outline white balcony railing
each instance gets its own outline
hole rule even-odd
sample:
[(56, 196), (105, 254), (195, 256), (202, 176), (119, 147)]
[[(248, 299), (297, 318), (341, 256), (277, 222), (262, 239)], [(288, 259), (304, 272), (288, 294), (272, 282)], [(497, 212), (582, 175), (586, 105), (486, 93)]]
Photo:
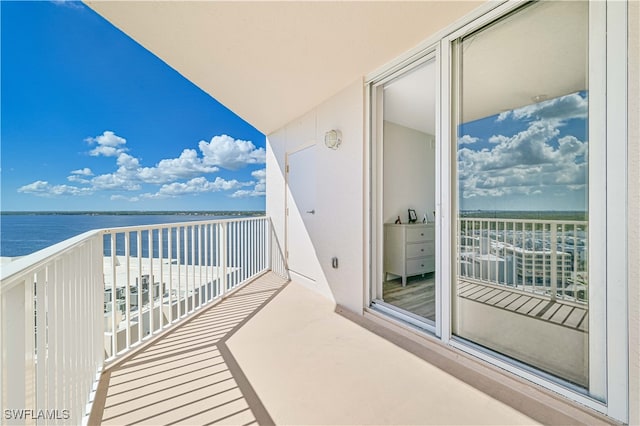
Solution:
[(2, 266), (0, 281), (1, 332), (0, 341), (1, 364), (0, 412), (3, 423), (62, 423), (77, 424), (86, 420), (99, 374), (106, 363), (116, 359), (154, 335), (170, 327), (205, 306), (220, 299), (268, 270), (288, 279), (287, 267), (268, 217), (129, 227), (91, 231)]
[(458, 276), (462, 279), (466, 278), (496, 285), (512, 287), (522, 291), (545, 295), (553, 299), (559, 299), (577, 302), (586, 302), (588, 295), (588, 225), (586, 221), (533, 220), (474, 218), (460, 218), (458, 224)]

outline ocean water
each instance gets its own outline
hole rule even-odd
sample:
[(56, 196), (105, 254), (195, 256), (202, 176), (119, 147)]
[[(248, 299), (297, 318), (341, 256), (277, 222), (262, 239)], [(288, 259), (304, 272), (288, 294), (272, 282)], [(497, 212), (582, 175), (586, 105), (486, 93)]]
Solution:
[(225, 212), (206, 214), (179, 213), (157, 214), (108, 214), (104, 213), (70, 214), (51, 214), (25, 213), (17, 214), (3, 213), (0, 217), (0, 256), (9, 257), (24, 256), (85, 232), (96, 229), (129, 226), (196, 221), (253, 216), (257, 214), (256, 212)]

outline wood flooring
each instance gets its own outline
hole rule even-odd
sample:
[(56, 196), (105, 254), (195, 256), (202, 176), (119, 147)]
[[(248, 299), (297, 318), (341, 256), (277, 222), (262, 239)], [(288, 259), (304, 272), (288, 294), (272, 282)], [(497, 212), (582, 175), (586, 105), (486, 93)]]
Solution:
[(435, 321), (435, 272), (421, 276), (408, 277), (406, 286), (403, 287), (400, 278), (383, 282), (383, 300), (387, 303), (424, 318)]

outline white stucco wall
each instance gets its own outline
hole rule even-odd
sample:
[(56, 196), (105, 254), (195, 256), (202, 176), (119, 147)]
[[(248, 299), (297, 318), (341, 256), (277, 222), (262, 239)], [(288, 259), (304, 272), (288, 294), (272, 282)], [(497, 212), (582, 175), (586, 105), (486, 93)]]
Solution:
[[(316, 142), (316, 204), (313, 229), (310, 234), (312, 248), (306, 255), (313, 257), (318, 267), (315, 283), (303, 283), (354, 312), (362, 312), (363, 288), (364, 225), (363, 220), (364, 174), (363, 170), (364, 154), (364, 86), (362, 80), (357, 80), (340, 92), (298, 119), (267, 137), (267, 214), (271, 216), (281, 243), (286, 244), (286, 225), (285, 204), (286, 190), (284, 169), (286, 154), (310, 143)], [(342, 132), (342, 145), (336, 151), (324, 147), (324, 132), (335, 128)], [(335, 270), (331, 264), (332, 257), (338, 257), (339, 267)]]

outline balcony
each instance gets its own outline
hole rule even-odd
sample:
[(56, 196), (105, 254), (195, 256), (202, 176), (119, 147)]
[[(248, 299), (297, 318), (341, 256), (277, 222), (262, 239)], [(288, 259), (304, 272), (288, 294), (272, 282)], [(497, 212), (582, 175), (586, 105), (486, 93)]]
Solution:
[(98, 391), (94, 410), (103, 404), (102, 415), (95, 418), (106, 424), (388, 424), (475, 424), (479, 422), (494, 424), (533, 424), (533, 420), (397, 346), (335, 312), (334, 304), (297, 282), (285, 283), (273, 274), (266, 274), (152, 344), (125, 361), (107, 370), (108, 379)]
[[(1, 290), (2, 314), (2, 382), (1, 395), (3, 423), (122, 424), (478, 424), (533, 424), (532, 414), (544, 419), (547, 401), (532, 409), (522, 406), (518, 399), (534, 390), (505, 394), (496, 383), (514, 381), (498, 373), (491, 380), (468, 358), (463, 366), (452, 367), (451, 358), (462, 358), (447, 348), (417, 349), (415, 337), (391, 335), (375, 321), (345, 312), (301, 283), (289, 281), (282, 253), (268, 217), (232, 220), (94, 230), (14, 262), (2, 270)], [(535, 398), (544, 401), (550, 397), (538, 392)], [(504, 403), (520, 406), (527, 416)]]

